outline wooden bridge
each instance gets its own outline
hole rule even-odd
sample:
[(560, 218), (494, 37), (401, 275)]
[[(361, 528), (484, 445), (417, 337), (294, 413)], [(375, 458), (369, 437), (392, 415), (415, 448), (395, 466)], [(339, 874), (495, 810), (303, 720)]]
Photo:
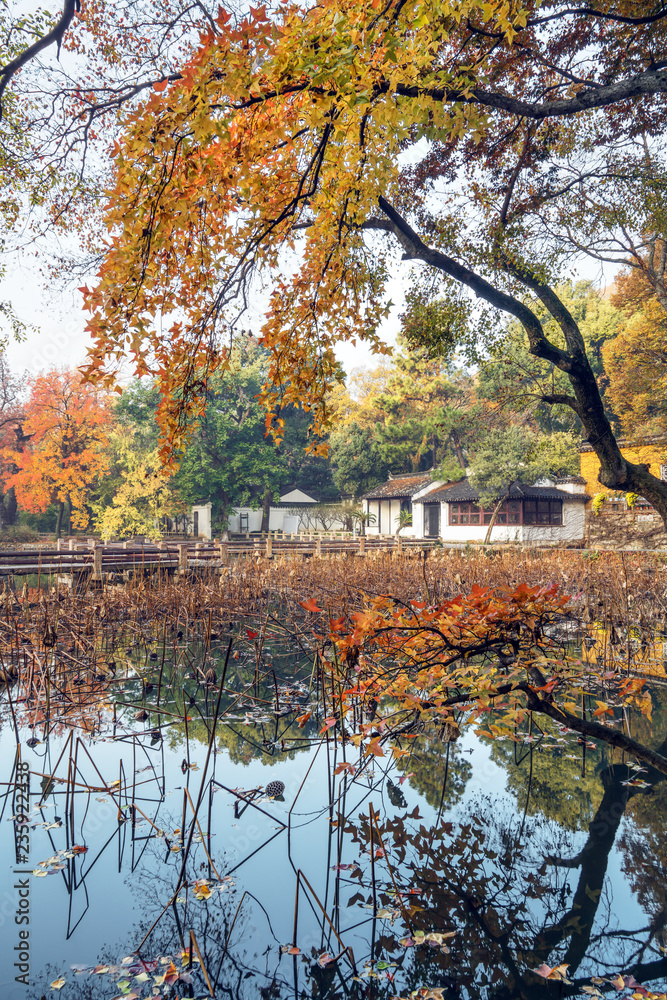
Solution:
[(394, 536), (369, 536), (347, 537), (313, 533), (297, 536), (269, 534), (264, 537), (243, 537), (211, 542), (183, 541), (100, 543), (92, 538), (85, 543), (70, 541), (67, 546), (26, 548), (0, 551), (0, 577), (35, 575), (39, 577), (57, 577), (62, 583), (70, 583), (77, 579), (89, 579), (100, 581), (117, 576), (160, 573), (182, 575), (198, 571), (219, 572), (230, 564), (232, 557), (270, 558), (288, 555), (304, 557), (346, 554), (364, 556), (387, 550), (395, 552), (419, 551), (434, 547), (436, 540), (401, 539)]

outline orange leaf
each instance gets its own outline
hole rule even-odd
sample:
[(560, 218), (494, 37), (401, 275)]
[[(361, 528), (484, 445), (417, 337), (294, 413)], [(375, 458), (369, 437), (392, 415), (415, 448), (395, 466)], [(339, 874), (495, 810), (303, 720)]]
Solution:
[(306, 610), (314, 613), (323, 611), (323, 609), (318, 606), (314, 598), (311, 598), (307, 601), (303, 602), (299, 602), (300, 606)]

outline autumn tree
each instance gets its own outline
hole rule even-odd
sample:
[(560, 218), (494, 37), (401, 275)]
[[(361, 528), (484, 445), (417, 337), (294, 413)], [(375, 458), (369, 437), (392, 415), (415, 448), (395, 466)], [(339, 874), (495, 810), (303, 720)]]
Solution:
[[(219, 1), (145, 0), (118, 5), (104, 0), (63, 0), (52, 8), (9, 0), (0, 7), (0, 242), (6, 261), (29, 241), (46, 253), (50, 285), (56, 272), (69, 283), (95, 260), (101, 249), (100, 196), (108, 177), (120, 109), (137, 105), (147, 89), (164, 84), (196, 49), (220, 7)], [(26, 327), (9, 298), (0, 301), (0, 341), (13, 334), (26, 334)], [(66, 233), (69, 249), (65, 252), (44, 237), (54, 231)]]
[[(0, 487), (2, 491), (0, 498), (0, 526), (4, 527), (15, 524), (17, 514), (16, 489), (8, 483), (8, 479), (17, 471), (15, 463), (10, 454), (14, 451), (21, 451), (25, 447), (26, 437), (23, 427), (25, 415), (22, 399), (22, 389), (21, 380), (11, 371), (5, 354), (0, 352), (0, 448), (3, 458), (0, 468)], [(9, 451), (9, 457), (5, 457)]]
[(375, 370), (357, 373), (351, 380), (347, 398), (339, 390), (331, 396), (335, 412), (334, 429), (329, 439), (330, 455), (336, 481), (342, 492), (357, 496), (386, 478), (387, 472), (411, 472), (434, 468), (441, 479), (457, 479), (464, 475), (471, 446), (495, 421), (477, 398), (474, 377), (464, 368), (446, 359), (429, 357), (423, 348), (412, 347), (402, 337), (395, 357)]
[(652, 433), (665, 433), (667, 428), (667, 294), (658, 291), (664, 278), (660, 276), (667, 258), (667, 243), (663, 241), (653, 252), (652, 259), (639, 258), (644, 262), (644, 270), (637, 265), (624, 269), (617, 278), (612, 297), (614, 304), (622, 311), (623, 321), (617, 336), (605, 344), (603, 352), (609, 387), (609, 397), (622, 425), (623, 432), (634, 437)]
[(6, 479), (6, 488), (14, 488), (19, 505), (29, 512), (43, 512), (51, 504), (57, 504), (58, 510), (56, 533), (60, 537), (66, 503), (69, 509), (69, 517), (73, 526), (82, 529), (89, 524), (88, 504), (96, 484), (107, 468), (106, 450), (110, 420), (110, 408), (107, 396), (82, 378), (78, 371), (53, 369), (29, 381), (29, 396), (25, 406), (25, 420), (22, 426), (25, 445), (21, 450), (16, 444), (5, 450), (5, 461), (13, 463), (17, 470)]
[[(627, 140), (646, 134), (654, 161), (659, 167), (667, 12), (657, 1), (637, 7), (626, 0), (606, 0), (594, 8), (574, 8), (560, 0), (503, 4), (390, 0), (385, 6), (329, 0), (316, 8), (291, 6), (270, 15), (255, 7), (240, 24), (221, 12), (198, 51), (168, 88), (152, 93), (138, 112), (126, 117), (126, 135), (118, 145), (108, 218), (112, 234), (95, 289), (85, 292), (95, 344), (88, 369), (98, 379), (111, 380), (107, 360), (124, 351), (129, 327), (139, 366), (154, 367), (165, 395), (161, 423), (177, 441), (187, 408), (198, 412), (207, 371), (226, 364), (223, 335), (245, 307), (255, 275), (271, 278), (273, 291), (261, 336), (271, 355), (270, 377), (262, 396), (271, 428), (286, 402), (310, 406), (316, 434), (327, 424), (327, 388), (341, 375), (333, 347), (343, 337), (380, 346), (380, 325), (388, 312), (387, 284), (396, 250), (456, 300), (459, 287), (523, 323), (531, 353), (567, 375), (568, 392), (544, 393), (542, 403), (568, 405), (575, 411), (601, 462), (601, 480), (610, 487), (645, 494), (667, 519), (667, 487), (642, 467), (624, 460), (611, 429), (578, 324), (555, 290), (576, 251), (565, 239), (567, 222), (555, 212), (551, 232), (535, 222), (536, 205), (545, 220), (548, 200), (565, 204), (569, 161), (586, 166), (616, 162)], [(566, 346), (550, 339), (537, 312), (538, 302), (555, 319)], [(628, 185), (642, 185), (647, 173), (628, 172)]]
[(135, 452), (128, 453), (123, 478), (110, 503), (102, 509), (97, 519), (96, 526), (103, 539), (143, 535), (155, 540), (162, 536), (165, 520), (183, 518), (187, 512), (187, 506), (179, 496), (170, 477), (166, 476), (160, 462), (158, 453), (156, 449), (142, 457)]

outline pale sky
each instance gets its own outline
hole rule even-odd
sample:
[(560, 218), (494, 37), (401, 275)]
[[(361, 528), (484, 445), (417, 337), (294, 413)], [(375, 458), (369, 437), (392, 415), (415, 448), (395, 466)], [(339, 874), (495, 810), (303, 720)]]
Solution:
[[(89, 340), (85, 332), (86, 316), (82, 309), (82, 298), (74, 286), (64, 291), (58, 287), (45, 287), (43, 275), (39, 273), (37, 265), (29, 262), (12, 268), (3, 284), (2, 297), (11, 300), (17, 313), (22, 320), (34, 326), (24, 342), (11, 341), (6, 349), (12, 371), (34, 374), (53, 366), (74, 367), (84, 362)], [(396, 275), (389, 290), (394, 307), (383, 331), (385, 342), (394, 345), (400, 325), (398, 317), (403, 308), (405, 291), (411, 267), (397, 263)], [(357, 367), (373, 367), (378, 360), (366, 345), (342, 344), (337, 353), (347, 373)], [(601, 287), (613, 280), (613, 274), (603, 274), (595, 262), (585, 259), (578, 269), (576, 277), (592, 280)], [(259, 329), (259, 309), (249, 323), (254, 328)]]

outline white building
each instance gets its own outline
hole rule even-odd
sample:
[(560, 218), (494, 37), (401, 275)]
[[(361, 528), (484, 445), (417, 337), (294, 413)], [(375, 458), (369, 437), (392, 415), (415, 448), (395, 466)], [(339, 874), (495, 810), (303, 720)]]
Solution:
[[(319, 513), (322, 508), (322, 500), (297, 488), (287, 490), (280, 495), (279, 504), (271, 506), (269, 517), (269, 530), (291, 533), (308, 530), (322, 530), (325, 526), (320, 522)], [(233, 533), (257, 532), (261, 530), (262, 508), (239, 507), (231, 513), (228, 524), (228, 530)], [(328, 517), (326, 526), (327, 530), (343, 530), (346, 526), (340, 518)]]
[[(423, 538), (432, 533), (437, 535), (438, 531), (430, 532), (429, 524), (424, 523), (425, 510), (417, 501), (444, 484), (443, 481), (433, 481), (430, 472), (417, 473), (394, 476), (390, 475), (388, 481), (367, 492), (362, 499), (363, 510), (370, 517), (366, 527), (367, 534), (395, 534), (399, 524), (399, 517), (402, 510), (411, 513), (413, 521), (412, 526), (402, 529), (401, 536), (406, 537)], [(430, 516), (430, 511), (426, 511), (426, 516)]]
[[(377, 520), (366, 529), (370, 533), (396, 533), (400, 509), (411, 511), (413, 520), (413, 527), (404, 529), (400, 534), (417, 538), (439, 537), (445, 542), (484, 541), (495, 504), (479, 505), (480, 495), (465, 478), (455, 483), (444, 483), (431, 480), (430, 472), (396, 477), (367, 493), (363, 499), (364, 509)], [(491, 537), (492, 542), (516, 542), (526, 544), (565, 544), (583, 540), (585, 531), (585, 503), (589, 499), (585, 492), (585, 480), (578, 476), (559, 479), (552, 483), (532, 486), (517, 482), (511, 485), (508, 496), (496, 518)]]

